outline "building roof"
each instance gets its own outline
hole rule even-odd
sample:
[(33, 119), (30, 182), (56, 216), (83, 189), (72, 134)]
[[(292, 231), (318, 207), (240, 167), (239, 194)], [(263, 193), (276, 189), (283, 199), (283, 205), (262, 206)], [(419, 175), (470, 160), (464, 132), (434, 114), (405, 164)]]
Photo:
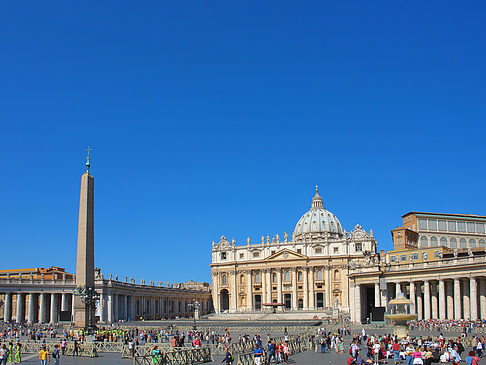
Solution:
[(302, 234), (314, 232), (329, 232), (343, 234), (343, 230), (341, 224), (335, 215), (324, 208), (322, 199), (319, 195), (316, 186), (316, 193), (312, 200), (311, 209), (300, 218), (294, 230), (294, 238)]
[(426, 212), (422, 212), (412, 211), (402, 215), (402, 219), (403, 218), (410, 215), (423, 216), (441, 218), (449, 218), (449, 219), (453, 218), (455, 219), (460, 218), (466, 220), (486, 220), (486, 216), (475, 215), (469, 214), (454, 214), (444, 213)]

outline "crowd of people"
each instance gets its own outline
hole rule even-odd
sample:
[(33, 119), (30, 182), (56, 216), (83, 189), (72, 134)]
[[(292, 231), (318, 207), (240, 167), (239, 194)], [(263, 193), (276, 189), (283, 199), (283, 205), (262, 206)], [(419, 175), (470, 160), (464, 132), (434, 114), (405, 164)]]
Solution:
[[(464, 339), (460, 336), (454, 339), (446, 340), (442, 334), (436, 337), (408, 337), (400, 339), (392, 335), (367, 335), (365, 330), (363, 329), (362, 333), (353, 335), (351, 343), (348, 350), (349, 354), (347, 361), (347, 365), (375, 364), (373, 365), (386, 364), (388, 359), (393, 359), (393, 363), (396, 365), (403, 363), (407, 365), (429, 365), (435, 363), (443, 363), (458, 364), (464, 359), (468, 365), (478, 365), (480, 358), (484, 355), (485, 337), (474, 336), (471, 341), (472, 350), (469, 352), (465, 352)], [(331, 348), (326, 340), (324, 347), (330, 350)]]
[(449, 319), (445, 320), (435, 319), (430, 319), (428, 320), (419, 320), (411, 321), (409, 324), (411, 330), (418, 329), (424, 330), (439, 331), (443, 332), (446, 331), (458, 331), (466, 333), (474, 333), (480, 331), (486, 331), (486, 322), (479, 320), (475, 321), (467, 320), (459, 320)]

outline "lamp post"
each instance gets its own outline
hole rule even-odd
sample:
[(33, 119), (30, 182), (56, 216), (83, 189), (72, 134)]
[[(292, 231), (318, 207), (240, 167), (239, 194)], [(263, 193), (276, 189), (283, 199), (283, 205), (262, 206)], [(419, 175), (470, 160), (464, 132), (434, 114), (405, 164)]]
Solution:
[(193, 319), (193, 330), (195, 331), (197, 330), (196, 321), (196, 314), (200, 313), (199, 312), (200, 304), (196, 299), (193, 299), (191, 303), (188, 304), (188, 306), (194, 310)]
[(81, 299), (82, 303), (86, 304), (86, 309), (88, 312), (88, 322), (86, 328), (85, 328), (88, 334), (94, 334), (96, 327), (94, 320), (94, 314), (96, 301), (99, 300), (100, 296), (98, 292), (96, 292), (94, 287), (78, 286), (75, 290), (75, 295), (79, 295)]

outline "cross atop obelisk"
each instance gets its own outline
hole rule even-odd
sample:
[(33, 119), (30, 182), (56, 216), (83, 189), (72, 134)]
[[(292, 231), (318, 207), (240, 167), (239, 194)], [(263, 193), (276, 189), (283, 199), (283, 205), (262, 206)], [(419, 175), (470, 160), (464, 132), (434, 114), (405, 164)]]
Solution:
[[(88, 147), (87, 152), (88, 152), (86, 165), (87, 169), (81, 178), (78, 230), (76, 272), (76, 287), (78, 291), (94, 288), (94, 178), (89, 174), (90, 162), (90, 154), (91, 148)], [(75, 309), (74, 320), (76, 327), (86, 328), (94, 325), (94, 307), (82, 299), (82, 295), (76, 295), (74, 309)]]

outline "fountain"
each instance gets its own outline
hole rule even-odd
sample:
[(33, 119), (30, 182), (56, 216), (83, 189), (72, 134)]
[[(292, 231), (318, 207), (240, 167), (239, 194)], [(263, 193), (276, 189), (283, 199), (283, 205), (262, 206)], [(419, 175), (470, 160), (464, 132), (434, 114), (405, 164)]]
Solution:
[(412, 302), (405, 297), (403, 293), (398, 293), (397, 297), (389, 302), (387, 312), (390, 313), (385, 315), (386, 319), (394, 322), (393, 333), (399, 338), (403, 338), (408, 336), (409, 332), (407, 321), (413, 320), (417, 318), (417, 316), (413, 314), (410, 314), (410, 309)]

